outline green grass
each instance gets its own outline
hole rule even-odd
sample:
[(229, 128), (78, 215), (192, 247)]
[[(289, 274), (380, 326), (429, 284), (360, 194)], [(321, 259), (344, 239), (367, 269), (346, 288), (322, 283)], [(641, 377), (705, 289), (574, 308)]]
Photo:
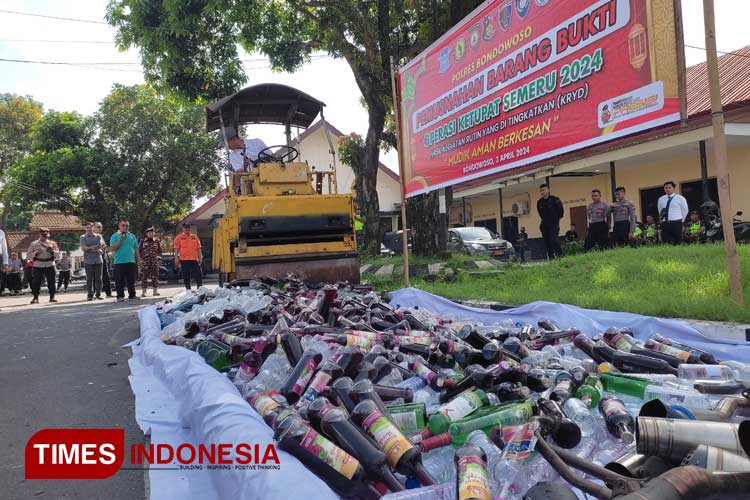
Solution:
[[(735, 306), (729, 298), (725, 253), (722, 245), (694, 245), (675, 247), (665, 246), (621, 249), (570, 256), (553, 262), (526, 266), (511, 264), (504, 267), (506, 273), (499, 275), (469, 275), (465, 272), (459, 272), (458, 281), (451, 283), (440, 280), (431, 283), (412, 278), (412, 286), (449, 298), (499, 301), (508, 304), (520, 304), (540, 300), (571, 304), (587, 308), (631, 312), (655, 316), (743, 322), (750, 322), (750, 307)], [(748, 288), (750, 245), (740, 245), (738, 251), (746, 301)], [(387, 279), (365, 278), (381, 291), (388, 291), (402, 287), (399, 276)]]
[[(450, 254), (450, 257), (443, 258), (433, 257), (410, 256), (409, 261), (410, 265), (428, 264), (437, 262), (444, 263), (451, 267), (463, 268), (466, 261), (472, 261), (489, 260), (489, 257), (473, 256), (462, 254)], [(397, 267), (403, 267), (403, 256), (383, 257), (379, 257), (360, 256), (361, 264), (370, 264), (381, 265), (392, 264)]]

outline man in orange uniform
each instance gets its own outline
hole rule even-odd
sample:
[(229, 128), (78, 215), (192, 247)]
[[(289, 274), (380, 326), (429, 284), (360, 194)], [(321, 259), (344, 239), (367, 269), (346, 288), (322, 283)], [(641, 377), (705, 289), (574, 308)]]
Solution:
[(183, 232), (176, 237), (174, 242), (175, 262), (176, 268), (181, 271), (185, 286), (187, 290), (191, 290), (191, 278), (195, 278), (196, 283), (199, 288), (202, 284), (202, 275), (200, 267), (203, 261), (202, 248), (199, 238), (191, 232), (191, 224), (186, 222), (182, 226)]

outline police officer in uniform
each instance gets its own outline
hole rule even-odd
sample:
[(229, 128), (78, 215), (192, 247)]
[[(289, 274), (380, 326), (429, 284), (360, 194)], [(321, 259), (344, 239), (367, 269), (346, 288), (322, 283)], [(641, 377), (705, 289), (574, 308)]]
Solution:
[(636, 222), (635, 209), (632, 203), (625, 198), (625, 187), (617, 187), (615, 190), (615, 200), (610, 207), (614, 222), (613, 227), (613, 232), (617, 245), (624, 245), (633, 239), (634, 233), (636, 229)]
[(601, 198), (601, 191), (598, 189), (593, 189), (591, 193), (592, 202), (587, 207), (587, 215), (589, 223), (588, 228), (588, 233), (585, 241), (584, 248), (586, 252), (597, 246), (601, 249), (606, 249), (609, 245), (609, 230), (610, 212), (609, 207)]

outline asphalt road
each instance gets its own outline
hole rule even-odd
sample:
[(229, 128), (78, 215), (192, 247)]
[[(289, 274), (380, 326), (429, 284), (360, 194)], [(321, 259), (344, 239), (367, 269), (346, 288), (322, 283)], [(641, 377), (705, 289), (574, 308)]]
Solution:
[(134, 419), (134, 399), (128, 382), (130, 349), (120, 347), (138, 337), (139, 331), (136, 309), (154, 299), (119, 303), (108, 301), (104, 302), (46, 305), (43, 297), (41, 307), (4, 307), (0, 313), (0, 498), (5, 500), (52, 499), (140, 500), (146, 498), (147, 483), (143, 471), (120, 471), (109, 479), (93, 481), (71, 480), (25, 481), (24, 476), (24, 448), (28, 439), (39, 429), (61, 427), (84, 428), (125, 428), (125, 444), (144, 442), (144, 438)]

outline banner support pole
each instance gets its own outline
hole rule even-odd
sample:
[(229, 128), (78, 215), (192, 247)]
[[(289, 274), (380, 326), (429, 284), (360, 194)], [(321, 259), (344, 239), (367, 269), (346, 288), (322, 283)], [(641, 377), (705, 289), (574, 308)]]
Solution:
[(717, 181), (725, 249), (727, 258), (728, 273), (731, 298), (734, 303), (740, 305), (744, 304), (743, 290), (741, 281), (732, 214), (725, 130), (725, 121), (721, 99), (718, 63), (716, 48), (714, 4), (713, 0), (703, 0), (704, 22), (708, 77), (710, 88), (713, 134), (713, 147), (717, 173)]
[(406, 288), (410, 287), (409, 272), (408, 231), (406, 213), (406, 199), (405, 192), (403, 160), (402, 136), (401, 109), (397, 82), (398, 76), (393, 56), (390, 59), (391, 79), (393, 102), (393, 107), (396, 130), (396, 143), (399, 168), (401, 199), (402, 232), (403, 270), (403, 283)]

